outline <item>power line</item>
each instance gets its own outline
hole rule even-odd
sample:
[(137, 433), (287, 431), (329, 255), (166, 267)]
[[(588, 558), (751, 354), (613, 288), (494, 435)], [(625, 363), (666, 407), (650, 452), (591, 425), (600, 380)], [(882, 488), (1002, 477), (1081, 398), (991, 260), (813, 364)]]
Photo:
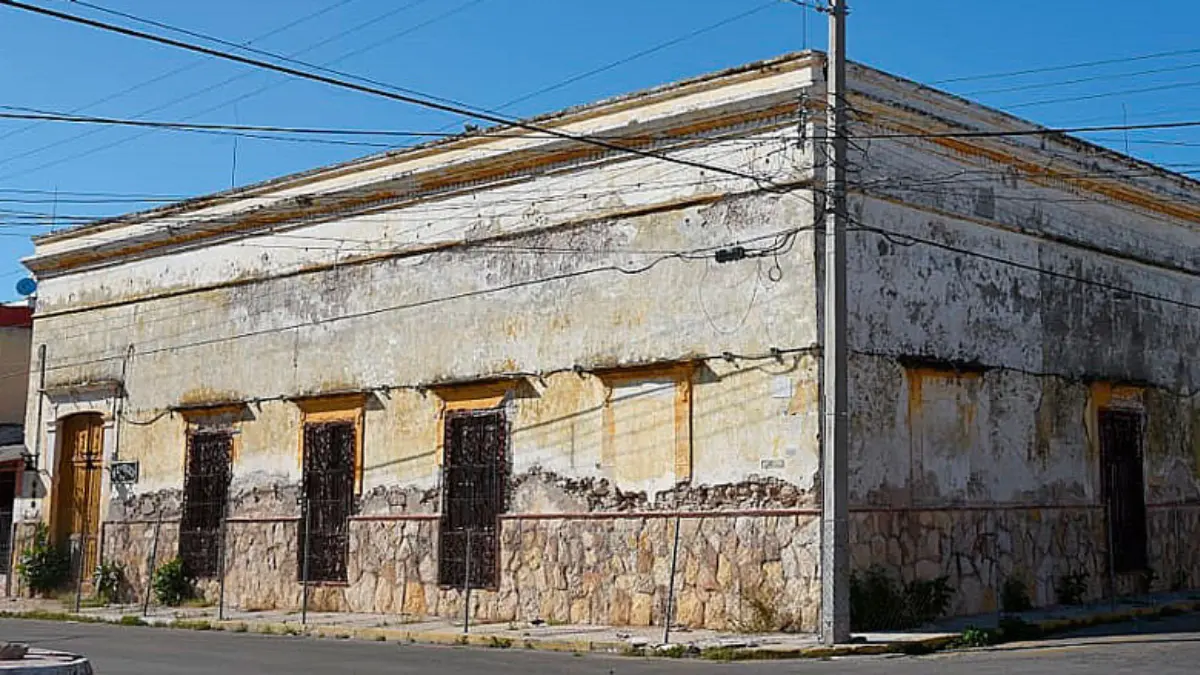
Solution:
[[(310, 45), (292, 54), (301, 54), (331, 43), (364, 29), (374, 26), (391, 17), (431, 0), (415, 0), (389, 10)], [(410, 34), (424, 27), (455, 14), (482, 0), (472, 0), (403, 30), (389, 34), (386, 38), (353, 50), (337, 58), (335, 62), (372, 49), (380, 45)], [(20, 175), (26, 175), (113, 148), (145, 135), (151, 131), (144, 131), (91, 149), (44, 163), (29, 169), (0, 176), (0, 180)], [(250, 76), (251, 73), (241, 73), (216, 83), (191, 92), (160, 105), (141, 111), (138, 115), (153, 113), (194, 98)], [(2, 164), (26, 157), (99, 132), (93, 130), (0, 160)], [(187, 118), (191, 119), (259, 94), (274, 87), (279, 83), (267, 85), (207, 108)]]
[(1006, 78), (1027, 75), (1094, 67), (1098, 66), (1155, 59), (1194, 54), (1200, 54), (1200, 48), (1193, 48), (1138, 55), (1127, 57), (1081, 62), (1054, 66), (999, 72), (970, 76), (966, 76), (936, 80), (930, 83), (934, 85), (970, 81)]
[(892, 230), (865, 225), (860, 222), (848, 230), (870, 232), (888, 239), (896, 238), (948, 251), (957, 254), (984, 260), (1058, 278), (1101, 288), (1116, 293), (1120, 293), (1194, 310), (1200, 310), (1200, 305), (1137, 290), (1049, 269), (1044, 267), (959, 247), (942, 242)]
[[(472, 135), (459, 132), (412, 130), (358, 129), (323, 127), (303, 127), (217, 123), (197, 123), (181, 121), (152, 120), (80, 115), (27, 107), (0, 105), (0, 109), (19, 112), (0, 112), (0, 119), (28, 119), (72, 123), (158, 128), (191, 131), (216, 131), (282, 133), (304, 135), (364, 136), (368, 137), (465, 138)], [(1200, 127), (1200, 119), (1155, 123), (1042, 128), (1010, 131), (959, 131), (881, 134), (857, 134), (852, 138), (859, 140), (910, 138), (956, 138), (1028, 136), (1058, 134), (1171, 129)], [(486, 130), (477, 135), (492, 138), (556, 138), (553, 134), (517, 133), (505, 133)], [(622, 136), (588, 135), (594, 139), (644, 141), (655, 140), (652, 136)]]
[[(634, 53), (622, 58), (573, 76), (561, 81), (505, 102), (499, 106), (498, 110), (505, 110), (515, 105), (559, 89), (669, 48), (731, 24), (754, 15), (779, 4), (780, 0), (769, 0), (750, 9), (725, 18), (672, 39)], [(782, 0), (788, 2), (794, 0)]]
[(853, 134), (853, 140), (919, 139), (928, 138), (975, 138), (1031, 136), (1114, 131), (1130, 131), (1164, 129), (1191, 128), (1200, 128), (1200, 120), (1183, 120), (1169, 122), (1155, 123), (1061, 127), (1045, 127), (1030, 129), (1003, 131), (975, 130), (932, 132), (872, 134)]
[[(68, 114), (75, 114), (96, 106), (121, 97), (155, 83), (165, 80), (193, 69), (202, 64), (204, 60), (198, 60), (192, 63), (171, 70), (79, 107), (72, 109)], [(321, 16), (357, 0), (338, 0), (338, 1), (296, 19), (242, 43), (245, 46), (289, 30), (296, 26)], [(33, 123), (0, 135), (0, 141), (36, 127), (39, 123)]]
[[(142, 326), (163, 321), (170, 321), (177, 324), (187, 316), (201, 313), (206, 310), (196, 310), (180, 312), (179, 308), (189, 302), (184, 296), (176, 300), (159, 302), (138, 312), (138, 324)], [(95, 331), (98, 323), (122, 320), (121, 316), (99, 317), (92, 317), (85, 321), (72, 323), (59, 329), (69, 331), (86, 324), (89, 331)], [(608, 175), (600, 177), (588, 185), (608, 184), (613, 178), (633, 174), (640, 170), (636, 167), (616, 172), (616, 176)], [(414, 224), (411, 229), (390, 233), (395, 238), (407, 236), (421, 227), (429, 219), (421, 218), (419, 223)], [(574, 198), (580, 195), (586, 196), (592, 192), (586, 185), (568, 194), (560, 195), (555, 198), (566, 199)], [(499, 214), (499, 217), (514, 216), (525, 209), (525, 204), (518, 204), (504, 213)], [(642, 182), (635, 183), (639, 189), (656, 191), (669, 185), (655, 180), (652, 185), (641, 189)], [(398, 247), (391, 255), (403, 256), (424, 254), (419, 252), (406, 252)], [(263, 298), (288, 292), (285, 288), (277, 291), (265, 291), (258, 297)], [(638, 190), (621, 187), (611, 192), (627, 194)], [(314, 240), (327, 239), (322, 237), (303, 237), (299, 235), (290, 235), (296, 238), (306, 238)], [(711, 185), (713, 179), (706, 179), (695, 183)], [(667, 169), (668, 174), (680, 172), (682, 168)], [(447, 219), (461, 224), (461, 216)], [(728, 194), (724, 198), (735, 198), (742, 195)], [(791, 192), (785, 196), (798, 197), (797, 193)], [(588, 250), (578, 250), (577, 254), (586, 254)], [(739, 243), (752, 243), (755, 239), (750, 239)], [(539, 203), (544, 203), (546, 198), (539, 197)], [(252, 244), (236, 243), (240, 246), (251, 246)], [(237, 240), (248, 239), (249, 234)], [(180, 295), (190, 295), (191, 291)], [(196, 291), (210, 290), (201, 288)]]
[(1127, 77), (1132, 77), (1194, 69), (1200, 67), (1200, 63), (1185, 64), (1185, 65), (1123, 73), (1099, 75), (1080, 78), (1007, 87), (963, 92), (960, 96), (973, 96), (1050, 88), (1103, 80), (1109, 80)]
[[(560, 200), (584, 199), (597, 196), (585, 187), (561, 195), (545, 196), (544, 191), (533, 189), (523, 191), (508, 185), (503, 189), (507, 199), (524, 194), (542, 203)], [(277, 200), (277, 197), (267, 196), (259, 197), (242, 195), (237, 192), (205, 199), (205, 205), (211, 205), (233, 202), (245, 202), (252, 207), (256, 202), (264, 204)], [(172, 229), (178, 225), (191, 225), (202, 221), (184, 214), (174, 216), (166, 214), (156, 216), (151, 212), (144, 212), (155, 220), (151, 226), (155, 229)], [(674, 183), (664, 183), (660, 179), (645, 189), (714, 185), (713, 179), (700, 177)], [(44, 224), (50, 214), (44, 212), (26, 211), (15, 211), (10, 208), (10, 217), (6, 219), (15, 223), (22, 219)], [(638, 192), (646, 180), (639, 180), (634, 182), (632, 187), (607, 185), (603, 193), (609, 194)], [(758, 146), (767, 147), (778, 143), (790, 148), (790, 140), (782, 137), (768, 137), (752, 141)], [(98, 216), (71, 214), (58, 218), (80, 222), (106, 218), (111, 220), (114, 216)], [(724, 135), (704, 137), (707, 141), (749, 140), (738, 138), (745, 132), (733, 131)], [(641, 171), (639, 166), (607, 175), (599, 181), (608, 183), (614, 178)], [(695, 144), (696, 140), (682, 139), (669, 146), (667, 150), (676, 150)], [(452, 205), (441, 207), (426, 205), (421, 212), (444, 210), (455, 212), (462, 208)], [(100, 243), (109, 243), (120, 238), (92, 237), (85, 235), (76, 235), (81, 240), (97, 239)], [(758, 156), (748, 160), (744, 166), (749, 167), (764, 157)], [(376, 216), (355, 216), (360, 219), (376, 217), (386, 219), (392, 218), (384, 213)], [(724, 155), (733, 155), (738, 150), (727, 150)], [(776, 154), (779, 150), (770, 150), (766, 156)], [(750, 145), (750, 152), (757, 150)], [(245, 236), (256, 236), (255, 232)]]
[[(452, 301), (600, 273), (609, 272), (631, 275), (638, 275), (649, 271), (665, 261), (674, 259), (685, 261), (709, 258), (700, 254), (731, 246), (733, 242), (717, 245), (666, 253), (635, 267), (625, 267), (613, 263), (515, 282), (496, 287), (469, 290), (435, 298), (431, 298), (331, 316), (279, 326), (136, 351), (137, 356), (148, 356), (160, 353), (224, 343), (238, 340), (367, 317), (410, 309), (415, 309)], [(46, 370), (51, 371), (124, 359), (125, 354), (89, 359), (47, 366)], [(811, 225), (798, 227), (764, 236), (773, 237), (815, 229)], [(463, 244), (462, 248), (469, 250), (476, 247), (471, 244)]]
[[(432, 138), (557, 138), (550, 134), (527, 132), (509, 132), (484, 130), (479, 132), (454, 132), (415, 130), (358, 129), (325, 127), (304, 127), (218, 123), (197, 123), (193, 122), (80, 115), (20, 106), (0, 105), (0, 109), (18, 112), (0, 112), (0, 119), (29, 119), (71, 123), (159, 128), (172, 130), (235, 132), (231, 135), (243, 135), (280, 140), (295, 140), (249, 134), (241, 134), (236, 132), (265, 132), (304, 135), (315, 135)], [(590, 135), (588, 138), (647, 142), (658, 140), (656, 136), (616, 135)]]
[[(641, 190), (656, 191), (673, 185), (660, 180), (635, 182), (634, 187), (620, 186), (607, 191), (601, 191), (600, 196), (595, 195), (590, 188), (599, 184), (609, 185), (613, 179), (639, 172), (641, 167), (621, 169), (614, 174), (607, 174), (590, 183), (564, 194), (548, 197), (543, 196), (541, 191), (529, 190), (520, 194), (528, 195), (531, 202), (535, 197), (538, 204), (544, 204), (548, 201), (587, 198), (599, 199), (605, 194), (631, 194)], [(139, 312), (139, 323), (143, 325), (161, 320), (178, 321), (189, 313), (180, 314), (178, 308), (188, 302), (185, 298), (180, 300), (156, 304), (160, 305)], [(433, 222), (440, 220), (446, 222), (463, 223), (462, 216), (453, 215), (448, 217), (437, 218), (421, 217), (407, 229), (390, 232), (389, 235), (394, 239), (405, 237)], [(253, 244), (239, 243), (263, 234), (296, 239), (323, 240), (339, 241), (349, 239), (345, 237), (333, 238), (270, 232), (243, 233), (230, 243), (240, 246), (253, 246)], [(527, 208), (527, 204), (523, 202), (514, 205), (505, 212), (490, 215), (501, 218), (516, 216)], [(676, 186), (699, 185), (714, 185), (714, 179), (708, 178), (703, 180), (675, 183)], [(93, 318), (87, 322), (90, 330), (95, 330), (97, 322), (102, 323), (113, 320), (119, 320), (120, 317), (100, 318)], [(664, 170), (664, 176), (683, 171), (679, 166)], [(398, 245), (393, 255), (409, 255)], [(147, 314), (162, 314), (161, 319), (148, 319)], [(797, 192), (789, 192), (787, 196), (800, 198)], [(443, 207), (442, 210), (451, 211), (462, 207)], [(505, 194), (506, 203), (511, 195)], [(101, 236), (99, 245), (105, 243)], [(299, 251), (304, 246), (295, 246)], [(734, 197), (739, 196), (730, 194), (726, 197)]]
[[(148, 19), (124, 12), (108, 9), (78, 0), (71, 0), (75, 4), (86, 6), (113, 15), (215, 43), (261, 56), (294, 64), (301, 67), (313, 69), (339, 76), (369, 81), (356, 75), (328, 68), (320, 65), (229, 41), (218, 37), (154, 20)], [(456, 105), (466, 105), (453, 100), (438, 97), (384, 83), (372, 82), (381, 86), (387, 86), (400, 91)], [(486, 0), (472, 0), (459, 8), (461, 9), (479, 4)], [(429, 0), (417, 0), (406, 7), (416, 6)]]
[(521, 120), (512, 119), (483, 110), (472, 110), (453, 103), (444, 103), (421, 93), (398, 93), (381, 89), (375, 86), (361, 84), (264, 61), (133, 29), (11, 0), (0, 0), (0, 4), (70, 22), (207, 55), (214, 57), (281, 73), (354, 91), (371, 94), (414, 105), (500, 124), (550, 134), (560, 138), (592, 145), (607, 150), (632, 154), (743, 178), (759, 184), (774, 184), (763, 177), (627, 146), (560, 131), (550, 127), (543, 127)]
[(244, 131), (284, 133), (306, 135), (329, 135), (352, 136), (441, 138), (461, 136), (465, 134), (427, 131), (356, 129), (257, 125), (200, 123), (77, 115), (24, 107), (0, 105), (0, 109), (19, 112), (0, 112), (0, 119), (19, 119), (91, 124), (157, 128), (196, 131)]
[(1120, 90), (1077, 96), (1024, 102), (1006, 105), (1005, 109), (1011, 109), (1098, 99), (1119, 96), (1132, 95), (1200, 86), (1200, 80), (1160, 85), (1141, 88)]
[(187, 195), (180, 195), (149, 193), (132, 193), (101, 191), (77, 191), (53, 190), (30, 188), (6, 188), (0, 187), (0, 193), (27, 194), (52, 195), (66, 195), (96, 197), (110, 196), (115, 197), (129, 197), (144, 196), (153, 199), (168, 199), (175, 200), (187, 198)]

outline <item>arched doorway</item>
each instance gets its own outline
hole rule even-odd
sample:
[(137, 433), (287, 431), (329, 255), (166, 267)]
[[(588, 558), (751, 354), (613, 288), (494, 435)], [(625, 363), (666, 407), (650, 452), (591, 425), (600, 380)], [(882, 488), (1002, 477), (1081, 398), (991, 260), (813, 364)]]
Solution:
[(68, 547), (72, 554), (72, 576), (81, 569), (84, 577), (89, 578), (96, 564), (99, 525), (104, 426), (103, 416), (97, 413), (85, 413), (66, 418), (60, 424), (61, 443), (57, 466), (52, 524), (54, 539), (59, 545)]

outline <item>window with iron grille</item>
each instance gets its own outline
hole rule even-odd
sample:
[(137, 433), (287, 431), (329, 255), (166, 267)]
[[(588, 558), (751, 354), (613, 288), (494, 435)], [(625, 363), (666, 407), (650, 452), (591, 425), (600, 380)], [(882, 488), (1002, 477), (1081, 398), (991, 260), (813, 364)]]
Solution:
[(1147, 522), (1144, 490), (1143, 457), (1141, 439), (1142, 418), (1139, 412), (1102, 409), (1099, 413), (1099, 430), (1101, 443), (1102, 491), (1108, 516), (1109, 539), (1112, 550), (1113, 573), (1122, 574), (1141, 571), (1147, 569)]
[(197, 578), (219, 577), (221, 564), (221, 533), (231, 475), (232, 433), (228, 431), (203, 431), (189, 434), (179, 541), (179, 555), (188, 573)]
[(354, 497), (356, 452), (356, 428), (352, 421), (305, 423), (302, 508), (299, 536), (299, 579), (305, 579), (305, 550), (308, 558), (307, 579), (311, 582), (343, 582), (347, 580), (347, 566), (349, 547), (349, 519), (352, 513)]
[(503, 411), (463, 411), (446, 413), (443, 470), (443, 507), (439, 527), (439, 584), (460, 587), (469, 582), (472, 588), (494, 588), (498, 585), (499, 517), (504, 508), (505, 485), (507, 477), (506, 447), (507, 423)]

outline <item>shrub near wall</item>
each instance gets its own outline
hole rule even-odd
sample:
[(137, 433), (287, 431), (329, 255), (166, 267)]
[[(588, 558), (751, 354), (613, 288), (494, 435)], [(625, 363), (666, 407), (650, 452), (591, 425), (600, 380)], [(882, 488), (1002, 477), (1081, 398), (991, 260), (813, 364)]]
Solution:
[(34, 594), (47, 594), (60, 588), (69, 580), (70, 570), (70, 557), (67, 552), (51, 543), (48, 528), (44, 523), (38, 523), (28, 546), (21, 552), (17, 567), (17, 571), (24, 585)]

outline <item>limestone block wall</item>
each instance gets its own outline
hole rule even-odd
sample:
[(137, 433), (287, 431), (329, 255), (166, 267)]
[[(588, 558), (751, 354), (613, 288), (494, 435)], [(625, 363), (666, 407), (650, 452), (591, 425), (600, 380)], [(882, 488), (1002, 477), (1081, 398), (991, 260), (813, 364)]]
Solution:
[[(774, 622), (788, 630), (814, 630), (819, 602), (819, 517), (814, 511), (802, 509), (763, 509), (724, 512), (650, 512), (578, 514), (570, 517), (506, 516), (500, 525), (499, 588), (472, 591), (471, 615), (478, 621), (513, 621), (540, 618), (546, 621), (622, 625), (662, 625), (666, 611), (675, 527), (679, 522), (679, 549), (675, 564), (675, 622), (698, 628), (730, 629)], [(358, 517), (351, 524), (348, 583), (313, 585), (309, 607), (312, 611), (346, 611), (397, 614), (411, 619), (424, 616), (462, 617), (461, 590), (437, 585), (437, 516)], [(228, 525), (226, 603), (244, 610), (299, 609), (303, 590), (298, 578), (297, 524), (294, 519), (232, 519)], [(105, 560), (119, 562), (127, 571), (132, 596), (141, 599), (146, 588), (146, 572), (156, 524), (148, 520), (106, 523)], [(177, 545), (177, 521), (164, 523), (159, 530), (159, 563), (173, 556)], [(219, 587), (212, 579), (200, 582), (200, 590), (214, 601)], [(756, 607), (773, 608), (765, 618)]]
[(1092, 601), (1124, 594), (1182, 590), (1200, 587), (1200, 553), (1194, 543), (1200, 540), (1200, 505), (1156, 506), (1148, 510), (1149, 559), (1152, 575), (1122, 575), (1110, 579), (1104, 509), (1093, 507), (919, 510), (859, 510), (852, 516), (851, 557), (853, 568), (860, 571), (879, 564), (904, 581), (946, 576), (955, 590), (949, 614), (960, 615), (998, 611), (1003, 584), (1010, 578), (1021, 581), (1035, 607), (1058, 604), (1057, 590), (1064, 575), (1086, 574), (1087, 591), (1083, 599)]
[[(1065, 575), (1086, 574), (1087, 600), (1118, 594), (1200, 587), (1200, 558), (1193, 543), (1200, 540), (1200, 467), (1196, 451), (1195, 402), (1153, 387), (1123, 386), (1020, 373), (1001, 368), (978, 368), (860, 356), (852, 360), (853, 388), (858, 404), (852, 417), (852, 565), (860, 572), (878, 564), (905, 580), (947, 577), (955, 590), (950, 612), (960, 614), (996, 611), (1005, 581), (1019, 580), (1036, 606), (1057, 604), (1056, 590)], [(1142, 448), (1149, 571), (1110, 577), (1108, 523), (1102, 487), (1097, 412), (1112, 406), (1139, 412), (1143, 418)]]

